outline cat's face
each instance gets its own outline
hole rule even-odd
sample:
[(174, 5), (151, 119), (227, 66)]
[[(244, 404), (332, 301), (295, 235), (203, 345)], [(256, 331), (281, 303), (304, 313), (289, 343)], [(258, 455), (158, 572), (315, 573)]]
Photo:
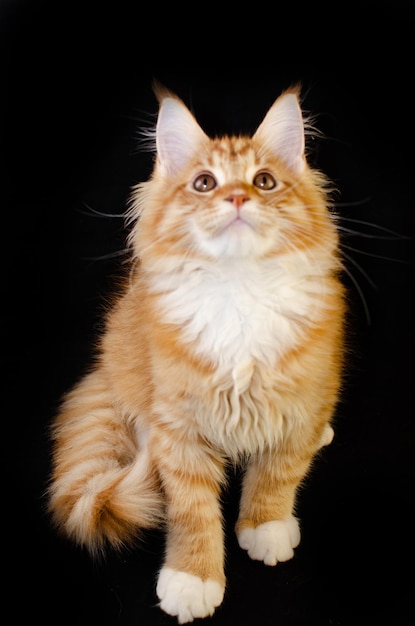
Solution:
[(157, 161), (152, 180), (142, 186), (142, 224), (144, 248), (152, 238), (158, 254), (199, 255), (214, 259), (233, 258), (260, 258), (308, 248), (327, 236), (332, 230), (318, 178), (307, 166), (304, 159), (304, 127), (296, 96), (290, 92), (276, 101), (253, 137), (234, 137), (208, 138), (182, 102), (172, 97), (162, 99), (157, 128)]
[(211, 141), (207, 146), (197, 149), (191, 163), (179, 176), (179, 180), (171, 180), (172, 190), (166, 223), (185, 236), (187, 243), (212, 257), (243, 257), (262, 256), (273, 250), (281, 249), (288, 242), (293, 241), (294, 231), (298, 231), (307, 216), (301, 201), (295, 194), (296, 181), (277, 160), (269, 155), (261, 157), (255, 142), (248, 138), (223, 138)]

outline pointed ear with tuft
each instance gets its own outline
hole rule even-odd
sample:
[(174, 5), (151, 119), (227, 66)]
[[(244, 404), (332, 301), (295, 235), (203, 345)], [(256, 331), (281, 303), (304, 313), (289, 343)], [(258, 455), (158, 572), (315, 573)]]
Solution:
[(287, 91), (278, 98), (271, 107), (255, 133), (254, 137), (277, 157), (284, 161), (285, 165), (295, 174), (300, 174), (303, 170), (305, 166), (305, 158), (304, 153), (305, 147), (304, 124), (297, 93), (292, 91)]
[(167, 92), (160, 94), (160, 105), (156, 130), (156, 142), (158, 163), (166, 175), (173, 175), (188, 163), (199, 151), (202, 145), (207, 142), (208, 138), (186, 106), (179, 98)]

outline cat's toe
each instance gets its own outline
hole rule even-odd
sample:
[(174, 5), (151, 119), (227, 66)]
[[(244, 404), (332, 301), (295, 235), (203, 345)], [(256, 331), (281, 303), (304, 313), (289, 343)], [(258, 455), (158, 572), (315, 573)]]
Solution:
[(203, 618), (213, 614), (216, 607), (220, 605), (223, 599), (224, 591), (224, 587), (218, 581), (212, 580), (205, 580), (193, 575), (167, 567), (163, 567), (160, 572), (156, 591), (160, 601), (160, 608), (170, 615), (177, 617), (179, 624), (191, 622), (196, 618)]
[(300, 541), (300, 532), (297, 519), (293, 516), (285, 520), (275, 520), (264, 523), (254, 528), (250, 527), (243, 528), (237, 532), (239, 544), (242, 549), (246, 550), (251, 559), (263, 561), (267, 565), (275, 566), (278, 562), (283, 562), (292, 558), (294, 554), (294, 548), (297, 547)]

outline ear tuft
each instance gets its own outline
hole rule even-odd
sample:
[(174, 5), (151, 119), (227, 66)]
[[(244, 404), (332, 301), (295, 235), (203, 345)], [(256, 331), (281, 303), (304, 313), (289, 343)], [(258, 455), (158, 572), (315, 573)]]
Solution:
[(300, 106), (297, 90), (291, 90), (283, 93), (273, 104), (255, 133), (254, 137), (279, 158), (283, 160), (287, 167), (295, 174), (300, 174), (303, 170), (305, 166), (305, 158), (304, 154), (305, 146), (304, 123)]

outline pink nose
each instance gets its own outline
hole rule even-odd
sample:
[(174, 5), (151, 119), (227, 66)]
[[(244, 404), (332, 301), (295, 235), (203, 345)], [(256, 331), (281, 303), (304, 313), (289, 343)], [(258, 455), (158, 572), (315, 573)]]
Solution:
[(226, 200), (233, 203), (238, 210), (242, 205), (244, 203), (249, 200), (249, 197), (244, 193), (233, 193), (226, 198)]

